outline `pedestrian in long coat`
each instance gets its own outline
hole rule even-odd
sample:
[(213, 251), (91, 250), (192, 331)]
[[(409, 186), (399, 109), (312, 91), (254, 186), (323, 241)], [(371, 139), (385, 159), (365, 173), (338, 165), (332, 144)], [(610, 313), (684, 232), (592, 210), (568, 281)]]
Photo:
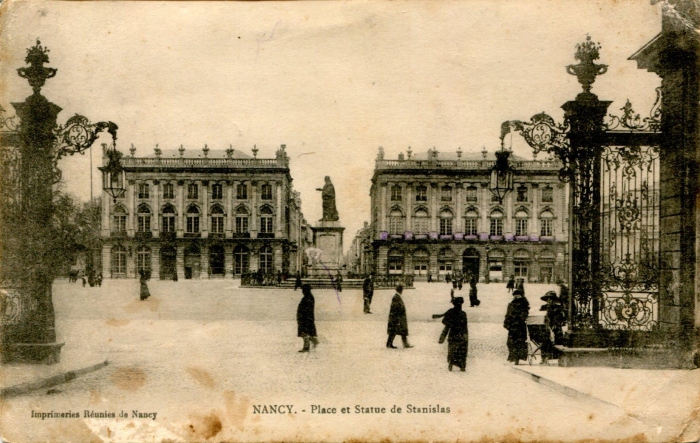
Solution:
[(147, 276), (145, 272), (141, 271), (140, 274), (140, 299), (141, 301), (145, 300), (150, 296), (150, 292), (148, 287), (147, 284)]
[(565, 314), (563, 308), (560, 303), (559, 299), (554, 291), (549, 291), (540, 299), (548, 303), (539, 309), (546, 311), (545, 320), (545, 324), (551, 332), (553, 338), (542, 344), (541, 348), (543, 356), (543, 363), (550, 359), (557, 359), (561, 353), (554, 345), (558, 344), (562, 345), (564, 340), (563, 327), (566, 322)]
[(513, 293), (513, 299), (508, 306), (504, 322), (504, 326), (508, 331), (507, 345), (509, 353), (508, 357), (508, 361), (513, 362), (517, 365), (520, 360), (527, 360), (528, 355), (526, 319), (529, 313), (529, 303), (523, 294), (522, 290), (516, 289)]
[(309, 352), (311, 342), (315, 348), (318, 343), (315, 322), (315, 300), (311, 292), (311, 287), (308, 283), (301, 286), (303, 296), (298, 306), (297, 313), (298, 336), (303, 338), (303, 348), (298, 352)]
[(480, 301), (477, 296), (477, 277), (475, 276), (474, 275), (470, 281), (470, 290), (469, 295), (470, 303), (470, 307), (478, 306), (480, 305)]
[(459, 367), (462, 371), (466, 371), (466, 363), (468, 351), (468, 329), (467, 314), (461, 309), (464, 302), (463, 297), (457, 297), (452, 299), (453, 307), (445, 313), (442, 323), (445, 327), (441, 335), (439, 343), (443, 343), (446, 335), (448, 343), (448, 353), (447, 357), (448, 365), (448, 370), (452, 371), (453, 365)]
[(338, 292), (342, 292), (342, 283), (343, 279), (341, 274), (338, 272), (335, 279)]
[(387, 348), (396, 348), (393, 344), (394, 339), (397, 335), (401, 336), (404, 348), (409, 348), (413, 347), (408, 342), (407, 337), (409, 333), (408, 329), (406, 311), (401, 295), (403, 291), (403, 286), (399, 284), (396, 288), (396, 292), (392, 299), (388, 321), (387, 334), (388, 332)]
[(364, 279), (363, 285), (363, 299), (364, 305), (363, 309), (365, 314), (371, 314), (370, 308), (373, 296), (374, 288), (373, 278), (371, 274)]

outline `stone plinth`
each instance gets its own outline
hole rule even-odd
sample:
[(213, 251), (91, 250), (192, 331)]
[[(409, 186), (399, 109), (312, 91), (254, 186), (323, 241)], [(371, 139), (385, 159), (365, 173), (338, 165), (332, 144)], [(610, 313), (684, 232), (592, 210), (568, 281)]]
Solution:
[(309, 267), (309, 275), (325, 276), (330, 275), (334, 276), (340, 271), (342, 271), (343, 253), (343, 233), (345, 228), (340, 226), (340, 221), (328, 221), (320, 220), (317, 226), (312, 227), (314, 248), (322, 250), (323, 253), (318, 261)]

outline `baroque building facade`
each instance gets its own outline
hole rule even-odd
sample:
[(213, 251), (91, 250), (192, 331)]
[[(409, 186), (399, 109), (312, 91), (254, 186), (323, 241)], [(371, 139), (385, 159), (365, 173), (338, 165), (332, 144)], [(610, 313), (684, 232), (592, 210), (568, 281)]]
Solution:
[(294, 273), (304, 269), (304, 250), (309, 244), (310, 231), (302, 214), (299, 193), (293, 190), (285, 144), (280, 146), (274, 158), (257, 158), (258, 149), (254, 148), (252, 157), (237, 150), (211, 150), (206, 146), (200, 151), (187, 151), (182, 146), (177, 150), (161, 150), (156, 146), (154, 155), (136, 158), (133, 146), (130, 155), (122, 159), (127, 187), (123, 195), (115, 200), (105, 193), (102, 199), (102, 276), (114, 278), (135, 278), (143, 270), (156, 279), (188, 279), (238, 276), (260, 270), (266, 273)]
[[(512, 191), (500, 202), (492, 194), (489, 188), (491, 170), (495, 164), (495, 155), (484, 150), (480, 153), (441, 153), (433, 149), (422, 155), (400, 154), (397, 160), (387, 160), (381, 147), (376, 161), (370, 194), (372, 213), (369, 228), (357, 234), (352, 252), (372, 255), (361, 259), (358, 263), (369, 264), (376, 275), (404, 274), (413, 276), (416, 280), (439, 279), (450, 273), (476, 274), (482, 282), (505, 281), (512, 275), (528, 282), (568, 281), (567, 260), (568, 187), (559, 181), (560, 162), (551, 160), (528, 160), (512, 155), (510, 164), (514, 171)], [(369, 243), (371, 248), (360, 246)]]

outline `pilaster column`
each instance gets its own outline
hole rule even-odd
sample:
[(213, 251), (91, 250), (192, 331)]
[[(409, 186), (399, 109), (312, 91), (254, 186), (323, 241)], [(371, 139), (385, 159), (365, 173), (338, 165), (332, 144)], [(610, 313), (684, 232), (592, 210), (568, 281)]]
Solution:
[[(102, 191), (101, 208), (101, 237), (109, 237), (111, 229), (110, 218), (110, 209), (113, 205), (113, 201), (112, 197), (108, 195), (106, 191)], [(108, 274), (103, 273), (103, 277)]]
[[(283, 207), (282, 202), (282, 185), (280, 181), (274, 182), (276, 190), (276, 210), (275, 233), (275, 238), (282, 238), (283, 236), (282, 229), (283, 225), (282, 220)], [(276, 269), (281, 269), (281, 262), (280, 267)], [(275, 257), (275, 262), (277, 260)]]
[[(250, 181), (251, 201), (251, 209), (250, 230), (250, 234), (251, 238), (257, 238), (258, 230), (259, 207), (258, 196), (258, 181)], [(255, 267), (257, 271), (257, 261)], [(252, 255), (251, 257), (251, 266), (252, 264)]]
[(102, 257), (102, 275), (104, 279), (108, 277), (112, 278), (111, 271), (111, 249), (112, 245), (106, 243), (103, 244), (101, 253)]
[(283, 250), (281, 244), (277, 243), (272, 245), (273, 251), (273, 267), (275, 274), (278, 270), (282, 271), (283, 259)]
[(185, 278), (184, 269), (184, 253), (185, 245), (176, 245), (176, 272), (178, 280), (181, 280)]
[(437, 232), (437, 214), (439, 210), (438, 203), (438, 190), (439, 184), (435, 183), (430, 183), (429, 190), (430, 194), (429, 198), (430, 204), (430, 213), (431, 219), (430, 232), (433, 233)]
[(382, 182), (380, 185), (380, 212), (379, 216), (380, 222), (380, 231), (387, 232), (387, 189), (388, 183)]
[(204, 245), (200, 251), (201, 263), (201, 267), (200, 278), (210, 278), (209, 271), (209, 250), (208, 246)]
[(455, 207), (455, 216), (453, 229), (455, 233), (464, 233), (463, 218), (463, 210), (464, 201), (463, 183), (459, 182), (455, 184), (455, 196), (456, 200)]
[(152, 279), (160, 279), (160, 245), (157, 244), (151, 247), (151, 275)]
[(554, 188), (553, 194), (554, 196), (554, 202), (558, 219), (556, 222), (556, 228), (557, 240), (562, 240), (566, 239), (568, 234), (566, 231), (568, 214), (567, 213), (567, 205), (565, 204), (566, 198), (566, 185), (559, 183)]
[[(532, 213), (530, 215), (530, 222), (528, 227), (529, 229), (529, 234), (539, 235), (539, 213), (540, 209), (541, 193), (539, 187), (535, 188), (537, 189), (533, 189)], [(556, 202), (556, 196), (555, 199)]]
[(200, 225), (202, 236), (202, 238), (208, 238), (210, 219), (209, 196), (209, 181), (201, 181), (201, 190), (202, 212), (202, 220), (200, 220)]
[(160, 180), (156, 179), (153, 182), (153, 191), (151, 195), (151, 199), (153, 212), (153, 216), (151, 222), (151, 226), (153, 233), (154, 237), (159, 237), (160, 215)]
[(406, 212), (406, 222), (405, 231), (413, 232), (412, 222), (413, 204), (413, 183), (409, 181), (406, 185), (405, 197), (406, 199), (404, 207)]
[(127, 209), (129, 213), (127, 219), (127, 229), (129, 238), (134, 236), (136, 215), (135, 192), (135, 184), (134, 180), (128, 180), (127, 201)]
[[(184, 233), (185, 225), (186, 221), (184, 204), (185, 198), (185, 188), (183, 179), (177, 182), (177, 194), (176, 198), (177, 212), (177, 221), (176, 226), (177, 238), (182, 238)], [(180, 271), (178, 271), (178, 280), (180, 277)], [(180, 249), (178, 249), (178, 254), (180, 254)], [(185, 265), (181, 263), (183, 267)]]
[(488, 183), (481, 183), (479, 191), (479, 195), (478, 199), (480, 203), (480, 225), (478, 230), (480, 234), (490, 234), (490, 225), (488, 216), (490, 211), (490, 200), (491, 194), (488, 188)]
[[(232, 231), (233, 221), (235, 216), (233, 212), (233, 199), (235, 182), (227, 181), (225, 183), (225, 192), (224, 196), (225, 200), (225, 211), (226, 213), (224, 230), (225, 228), (225, 238), (232, 238)], [(227, 270), (231, 270), (231, 267), (227, 265)]]
[(225, 275), (234, 275), (233, 262), (233, 244), (224, 244), (224, 251), (225, 255), (224, 258)]

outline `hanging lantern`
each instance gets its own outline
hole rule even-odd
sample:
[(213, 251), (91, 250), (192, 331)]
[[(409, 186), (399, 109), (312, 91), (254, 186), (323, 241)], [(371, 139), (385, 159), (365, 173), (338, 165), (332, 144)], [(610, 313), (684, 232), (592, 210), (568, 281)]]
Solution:
[(107, 166), (101, 168), (103, 175), (103, 190), (107, 192), (112, 197), (114, 202), (125, 193), (125, 172), (120, 161), (122, 154), (114, 147), (111, 149), (106, 151), (108, 162)]
[(491, 178), (489, 188), (501, 205), (507, 193), (513, 190), (513, 171), (509, 164), (508, 159), (510, 151), (501, 150), (495, 153), (497, 158), (496, 164), (491, 171)]

